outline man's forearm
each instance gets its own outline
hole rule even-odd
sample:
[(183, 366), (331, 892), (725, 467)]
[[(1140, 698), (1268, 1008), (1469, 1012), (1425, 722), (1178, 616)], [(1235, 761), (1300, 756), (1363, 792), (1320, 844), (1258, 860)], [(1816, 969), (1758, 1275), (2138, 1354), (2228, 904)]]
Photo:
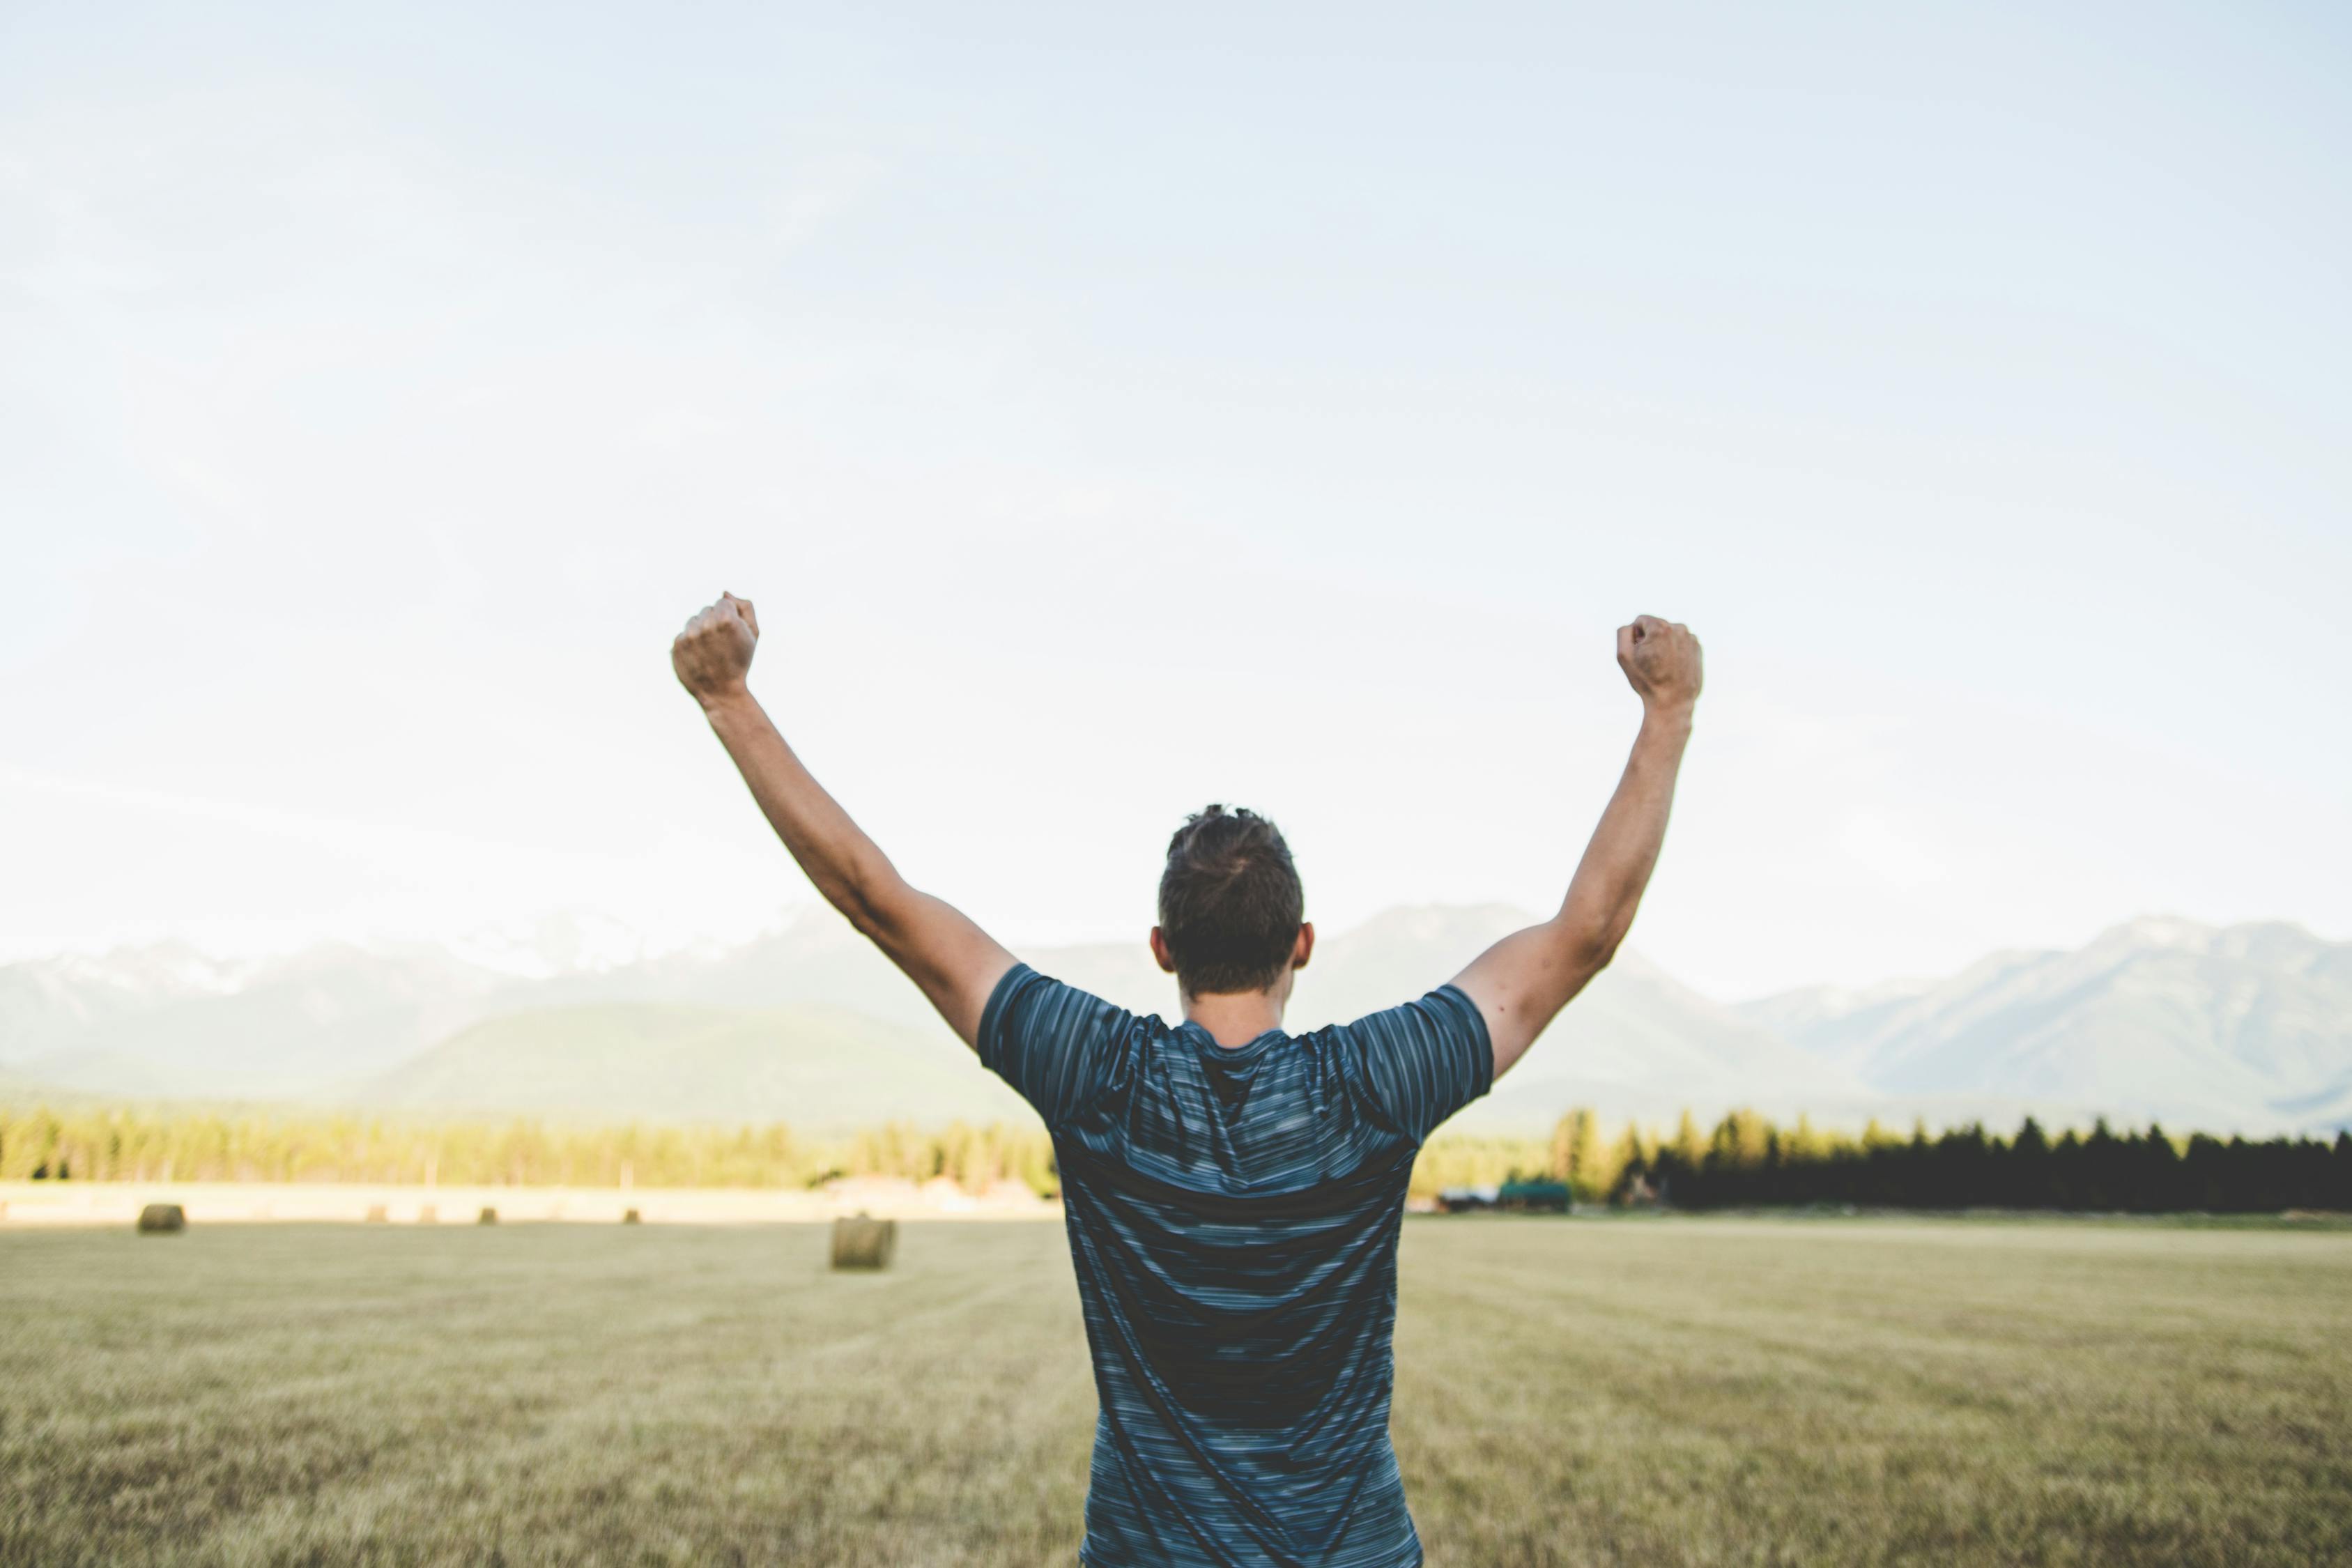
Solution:
[(1691, 730), (1687, 706), (1680, 711), (1647, 710), (1622, 775), (1573, 876), (1560, 910), (1553, 919), (1513, 933), (1488, 949), (1455, 979), (1486, 1018), (1497, 1075), (1513, 1066), (1554, 1017), (1610, 963), (1631, 924), (1662, 846), (1679, 764)]
[(1691, 733), (1693, 713), (1687, 705), (1673, 709), (1648, 708), (1620, 783), (1584, 852), (1554, 923), (1560, 939), (1595, 971), (1608, 963), (1629, 930), (1661, 851), (1681, 762)]
[(1552, 1019), (1613, 957), (1631, 925), (1662, 847), (1680, 763), (1690, 735), (1693, 710), (1703, 684), (1701, 649), (1686, 626), (1644, 615), (1618, 631), (1618, 661), (1643, 704), (1643, 719), (1623, 773), (1571, 879), (1559, 910), (1551, 920), (1513, 933), (1492, 945), (1458, 975), (1455, 983), (1479, 1009), (1488, 1027), (1497, 1075), (1513, 1066)]
[(903, 884), (891, 862), (805, 768), (747, 688), (703, 701), (705, 714), (762, 812), (784, 845), (824, 897), (862, 931), (873, 936), (887, 921), (891, 891)]
[(773, 829), (818, 890), (917, 984), (962, 1040), (976, 1047), (988, 995), (1015, 963), (1012, 955), (958, 909), (908, 886), (880, 850), (808, 772), (748, 689), (747, 678), (760, 633), (751, 603), (728, 594), (690, 619), (672, 645), (672, 668), (698, 703)]

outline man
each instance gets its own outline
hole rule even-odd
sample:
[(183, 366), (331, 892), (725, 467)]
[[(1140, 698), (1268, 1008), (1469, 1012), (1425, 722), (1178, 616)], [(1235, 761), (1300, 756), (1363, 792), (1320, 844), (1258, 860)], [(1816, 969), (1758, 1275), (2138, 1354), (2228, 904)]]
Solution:
[(1699, 645), (1684, 626), (1644, 616), (1617, 633), (1617, 658), (1644, 710), (1624, 774), (1553, 918), (1499, 941), (1446, 985), (1389, 1011), (1297, 1037), (1280, 1028), (1296, 973), (1311, 958), (1315, 936), (1287, 847), (1271, 821), (1213, 805), (1180, 828), (1171, 846), (1150, 949), (1179, 985), (1183, 1022), (1138, 1016), (1030, 970), (951, 905), (912, 888), (800, 763), (745, 686), (759, 631), (753, 605), (729, 594), (687, 624), (672, 660), (785, 846), (825, 898), (912, 979), (961, 1038), (1034, 1106), (1053, 1136), (1100, 1404), (1081, 1560), (1092, 1568), (1174, 1564), (1191, 1568), (1399, 1568), (1423, 1561), (1388, 1436), (1397, 1241), (1413, 1155), (1431, 1131), (1517, 1061), (1553, 1016), (1609, 962), (1627, 931), (1659, 852), (1703, 675)]

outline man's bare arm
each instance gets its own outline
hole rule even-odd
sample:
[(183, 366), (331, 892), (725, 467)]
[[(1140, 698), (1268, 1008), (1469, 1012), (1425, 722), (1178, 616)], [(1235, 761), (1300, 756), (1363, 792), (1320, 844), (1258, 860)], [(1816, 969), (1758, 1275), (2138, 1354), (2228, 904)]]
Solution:
[(1628, 931), (1660, 852), (1703, 674), (1700, 646), (1685, 626), (1645, 616), (1618, 631), (1618, 661), (1643, 702), (1643, 720), (1626, 768), (1572, 879), (1560, 910), (1552, 920), (1505, 937), (1470, 964), (1454, 982), (1480, 1008), (1492, 1037), (1497, 1078), (1516, 1063), (1560, 1009), (1610, 963)]
[(776, 834), (824, 897), (913, 980), (961, 1039), (974, 1046), (989, 994), (1016, 960), (952, 905), (908, 885), (890, 861), (808, 772), (748, 689), (747, 676), (758, 638), (758, 621), (751, 602), (726, 595), (689, 621), (673, 645), (673, 669), (696, 699)]

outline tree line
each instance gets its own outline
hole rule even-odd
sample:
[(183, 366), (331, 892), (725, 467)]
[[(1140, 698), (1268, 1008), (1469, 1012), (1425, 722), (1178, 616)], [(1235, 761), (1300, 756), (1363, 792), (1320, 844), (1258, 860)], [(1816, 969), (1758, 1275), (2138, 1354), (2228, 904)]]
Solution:
[(1550, 1140), (1468, 1139), (1432, 1141), (1414, 1175), (1415, 1193), (1432, 1194), (1446, 1187), (1538, 1180), (1564, 1183), (1582, 1204), (1654, 1202), (1679, 1208), (1822, 1205), (1929, 1209), (1983, 1207), (2076, 1211), (2256, 1213), (2295, 1208), (2352, 1210), (2352, 1131), (2333, 1139), (2173, 1136), (2156, 1125), (2117, 1132), (2103, 1119), (2086, 1131), (2066, 1128), (2054, 1137), (2031, 1117), (2006, 1139), (1975, 1122), (1931, 1135), (1922, 1122), (1903, 1135), (1873, 1121), (1858, 1133), (1816, 1128), (1804, 1116), (1783, 1127), (1751, 1110), (1733, 1111), (1706, 1131), (1685, 1111), (1672, 1133), (1661, 1136), (1630, 1124), (1611, 1136), (1594, 1112), (1580, 1109), (1560, 1119)]
[[(2176, 1138), (2156, 1126), (2116, 1132), (2105, 1121), (2053, 1136), (2031, 1118), (2006, 1139), (1973, 1123), (1932, 1135), (1922, 1123), (1902, 1135), (1872, 1121), (1859, 1132), (1815, 1128), (1806, 1117), (1782, 1127), (1751, 1110), (1732, 1111), (1706, 1132), (1687, 1111), (1666, 1135), (1630, 1123), (1612, 1131), (1591, 1110), (1571, 1110), (1547, 1139), (1444, 1133), (1420, 1151), (1410, 1191), (1427, 1199), (1445, 1188), (1537, 1180), (1564, 1183), (1581, 1204), (1660, 1203), (1680, 1208), (1805, 1205), (1938, 1209), (1976, 1207), (2141, 1212), (2272, 1212), (2291, 1208), (2352, 1210), (2352, 1131), (2320, 1139)], [(925, 1130), (896, 1123), (833, 1139), (802, 1137), (784, 1125), (719, 1127), (550, 1125), (537, 1121), (429, 1123), (346, 1116), (241, 1115), (201, 1110), (0, 1110), (0, 1180), (327, 1182), (515, 1185), (801, 1188), (842, 1176), (944, 1177), (974, 1193), (1011, 1181), (1050, 1197), (1059, 1187), (1050, 1139), (1040, 1127), (997, 1124)]]
[(1056, 1191), (1050, 1141), (1042, 1128), (956, 1123), (927, 1131), (897, 1123), (835, 1139), (805, 1139), (783, 1125), (722, 1127), (550, 1125), (537, 1121), (429, 1123), (346, 1116), (241, 1115), (196, 1110), (54, 1111), (0, 1108), (0, 1180), (362, 1183), (487, 1185), (803, 1188), (839, 1176), (880, 1175), (923, 1181), (943, 1176), (975, 1193), (1011, 1180), (1047, 1196)]

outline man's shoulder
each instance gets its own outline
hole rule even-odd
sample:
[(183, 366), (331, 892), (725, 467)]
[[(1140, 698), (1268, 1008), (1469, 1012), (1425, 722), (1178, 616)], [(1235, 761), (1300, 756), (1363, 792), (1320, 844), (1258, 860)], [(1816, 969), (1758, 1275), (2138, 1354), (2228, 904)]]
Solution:
[(1068, 1025), (1081, 1021), (1097, 1028), (1129, 1029), (1151, 1038), (1165, 1036), (1170, 1028), (1158, 1015), (1139, 1015), (1094, 992), (1039, 970), (1025, 962), (1016, 961), (996, 984), (984, 1007), (983, 1023), (1018, 1022), (1027, 1026)]

